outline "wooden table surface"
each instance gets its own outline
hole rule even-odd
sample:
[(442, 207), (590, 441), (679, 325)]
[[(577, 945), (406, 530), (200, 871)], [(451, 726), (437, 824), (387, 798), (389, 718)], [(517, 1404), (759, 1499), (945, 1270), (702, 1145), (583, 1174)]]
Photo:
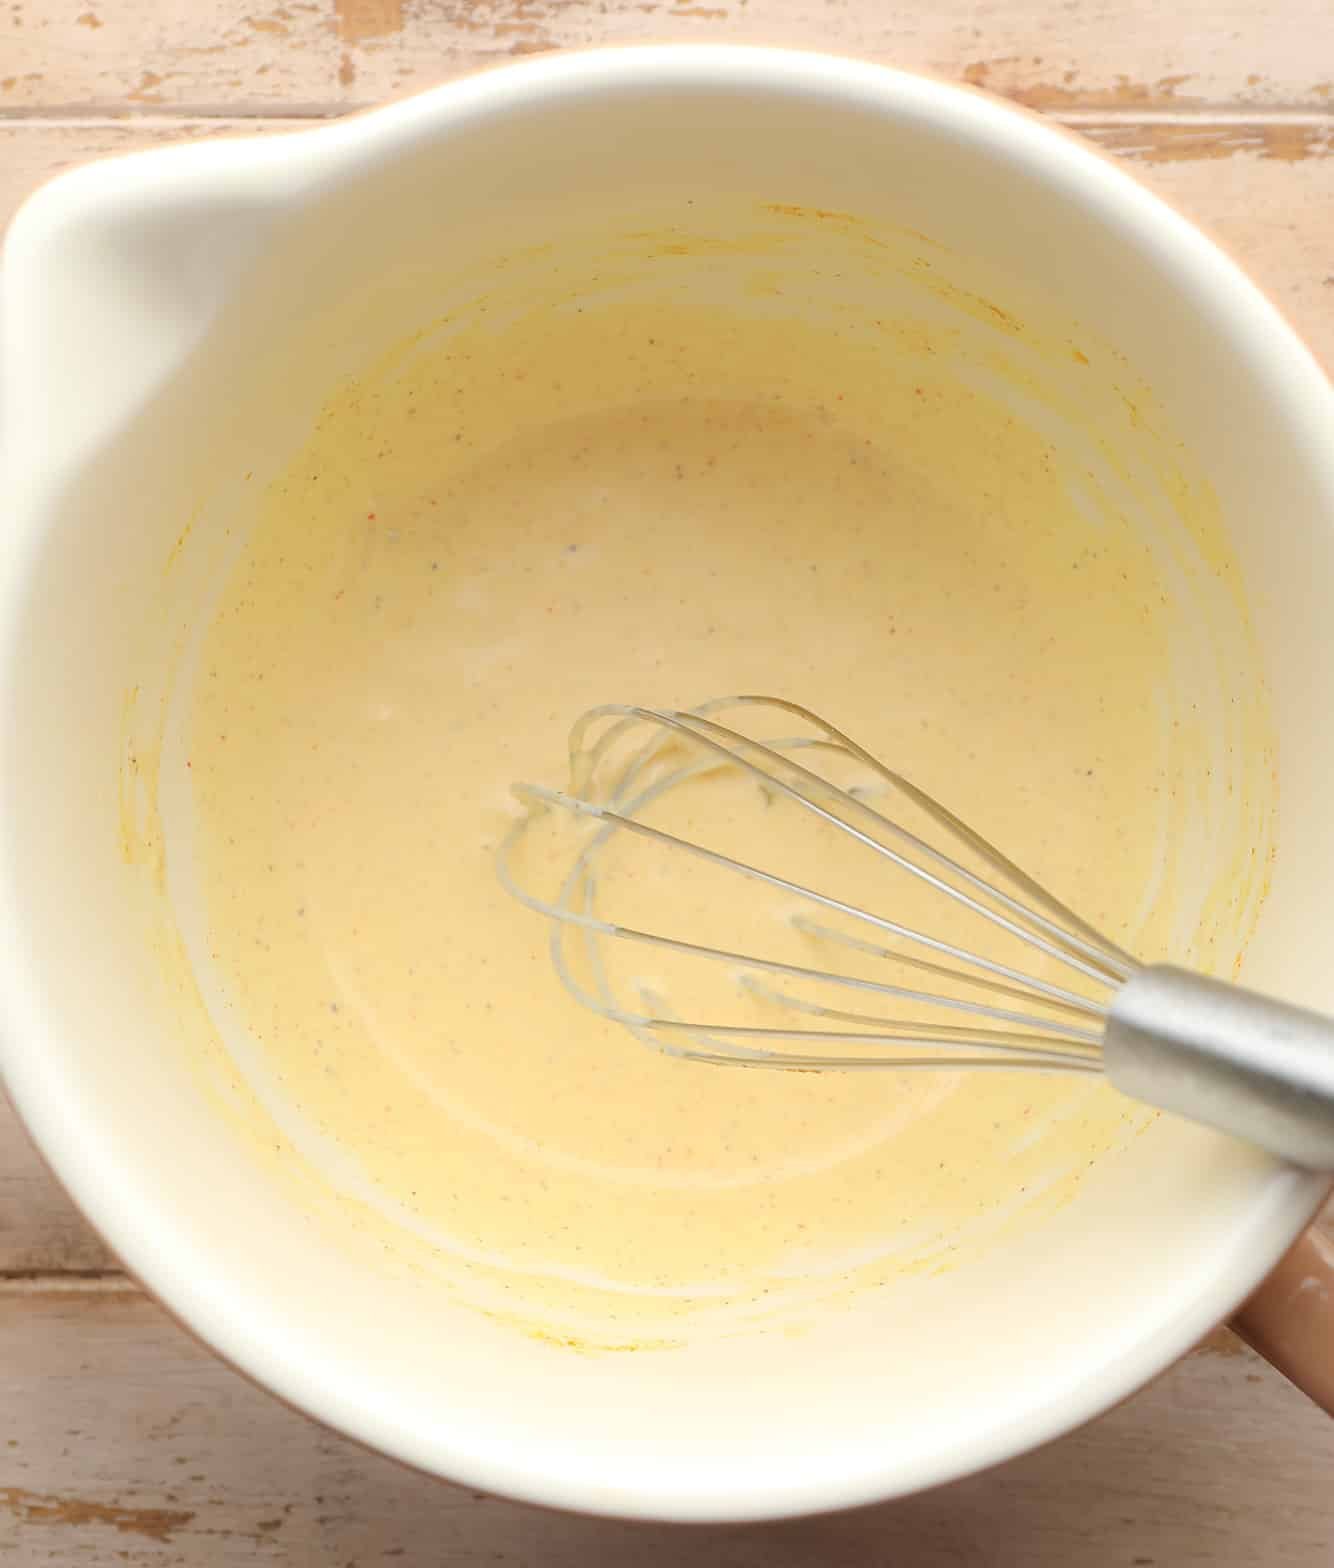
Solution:
[[(931, 1568), (975, 1564), (1051, 1568), (1308, 1568), (1334, 1564), (1334, 1426), (1224, 1330), (1147, 1391), (1078, 1434), (983, 1476), (901, 1503), (820, 1520), (732, 1529), (632, 1526), (546, 1514), (417, 1477), (305, 1422), (212, 1360), (128, 1282), (46, 1175), (11, 1116), (0, 1112), (0, 1555), (20, 1565), (304, 1563), (361, 1568), (377, 1563), (635, 1568)], [(1050, 114), (1114, 151), (1223, 241), (1279, 303), (1328, 366), (1334, 367), (1334, 0), (774, 0), (48, 0), (0, 0), (0, 226), (35, 183), (72, 162), (168, 140), (303, 123), (373, 103), (477, 65), (551, 48), (644, 38), (784, 42), (848, 51), (977, 83)]]

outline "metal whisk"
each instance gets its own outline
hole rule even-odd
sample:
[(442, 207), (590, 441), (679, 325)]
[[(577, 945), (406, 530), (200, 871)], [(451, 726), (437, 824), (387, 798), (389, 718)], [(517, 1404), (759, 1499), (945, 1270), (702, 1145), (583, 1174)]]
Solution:
[[(526, 811), (497, 852), (504, 888), (551, 921), (550, 952), (561, 981), (577, 1002), (667, 1054), (713, 1064), (805, 1070), (1004, 1069), (1101, 1073), (1134, 1098), (1233, 1133), (1301, 1166), (1334, 1170), (1334, 1021), (1176, 967), (1141, 964), (1065, 906), (951, 812), (811, 711), (782, 699), (738, 695), (680, 711), (611, 705), (583, 714), (570, 733), (570, 787), (515, 786)], [(610, 919), (603, 904), (609, 883), (654, 902), (655, 875), (626, 870), (614, 857), (628, 846), (685, 859), (719, 891), (696, 902), (688, 930), (658, 930), (651, 921)], [(745, 889), (781, 898), (784, 920), (759, 925), (790, 953), (737, 952), (692, 928), (699, 920), (726, 924), (730, 898)], [(765, 857), (789, 847), (794, 836), (755, 814), (776, 803), (797, 811), (817, 836), (803, 863), (816, 862), (819, 878), (762, 867), (734, 854), (736, 834), (760, 832)], [(703, 978), (691, 992), (737, 1002), (724, 1016), (697, 1016), (613, 956), (637, 947)], [(874, 855), (885, 874), (886, 905), (853, 902), (816, 883), (850, 852)], [(692, 834), (691, 800), (725, 780), (741, 787), (740, 799), (722, 815), (725, 842), (711, 846)], [(534, 835), (552, 817), (579, 830), (573, 850), (558, 841), (550, 897), (534, 889)], [(944, 899), (976, 938), (945, 940), (903, 914), (902, 903)], [(785, 728), (775, 735), (750, 733), (778, 718)]]

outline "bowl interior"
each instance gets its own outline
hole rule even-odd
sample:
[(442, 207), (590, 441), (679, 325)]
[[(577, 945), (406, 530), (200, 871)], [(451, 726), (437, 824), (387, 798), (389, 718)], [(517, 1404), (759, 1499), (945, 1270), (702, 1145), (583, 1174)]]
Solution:
[[(1164, 551), (1197, 635), (1175, 676), (1214, 712), (1177, 832), (1205, 858), (1218, 823), (1267, 854), (1266, 788), (1268, 731), (1226, 711), (1263, 659), (1282, 782), (1272, 865), (1238, 863), (1243, 904), (1271, 881), (1244, 967), (1247, 980), (1334, 1010), (1334, 983), (1321, 956), (1334, 827), (1325, 805), (1334, 741), (1310, 716), (1334, 705), (1321, 585), (1334, 573), (1334, 478), (1318, 438), (1328, 389), (1269, 309), (1206, 243), (1111, 167), (1067, 140), (982, 99), (862, 67), (781, 55), (663, 51), (531, 65), (281, 144), (140, 159), (99, 196), (87, 181), (53, 189), (8, 270), (6, 311), (27, 323), (6, 371), (29, 405), (11, 466), (23, 532), (8, 571), (5, 757), (6, 1068), (18, 1103), (62, 1177), (129, 1264), (221, 1352), (304, 1408), (418, 1465), (542, 1501), (674, 1517), (758, 1517), (880, 1497), (963, 1472), (1072, 1425), (1145, 1379), (1240, 1299), (1317, 1201), (1320, 1185), (1200, 1130), (1163, 1118), (1106, 1155), (1061, 1208), (952, 1266), (923, 1269), (787, 1332), (742, 1332), (634, 1354), (582, 1353), (461, 1305), (413, 1246), (333, 1205), (314, 1169), (273, 1160), (244, 1075), (218, 1042), (182, 937), (180, 713), (195, 637), (254, 513), (253, 494), (299, 450), (329, 389), (416, 339), (419, 354), (466, 322), (500, 341), (522, 315), (637, 301), (668, 318), (703, 311), (792, 333), (890, 325), (902, 367), (940, 359), (1060, 450), (1121, 476), (1120, 504)], [(183, 213), (211, 168), (230, 205), (219, 258)], [(1207, 494), (1211, 534), (1236, 556), (1239, 590), (1192, 533)], [(720, 345), (695, 367), (724, 396), (746, 379)], [(126, 367), (118, 395), (97, 370), (115, 335)], [(71, 289), (84, 301), (78, 338), (59, 325)], [(58, 411), (73, 405), (74, 438), (57, 448)], [(1199, 898), (1195, 927), (1234, 917)], [(1081, 670), (1086, 690), (1114, 684), (1114, 670)], [(1207, 630), (1244, 625), (1243, 594), (1255, 643)]]

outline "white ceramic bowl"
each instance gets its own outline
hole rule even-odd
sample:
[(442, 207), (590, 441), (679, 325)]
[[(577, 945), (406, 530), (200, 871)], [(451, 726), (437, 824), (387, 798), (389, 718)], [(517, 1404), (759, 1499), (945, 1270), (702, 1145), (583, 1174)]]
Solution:
[[(1334, 395), (1277, 313), (1218, 250), (1124, 172), (1074, 139), (980, 95), (860, 63), (786, 51), (661, 47), (544, 58), (474, 77), (353, 120), (278, 139), (203, 143), (102, 164), (61, 178), (28, 203), (10, 232), (2, 270), (6, 550), (0, 568), (0, 992), (5, 1077), (24, 1119), (79, 1204), (133, 1271), (216, 1351), (299, 1408), (411, 1464), (485, 1488), (566, 1507), (678, 1519), (754, 1519), (863, 1503), (962, 1475), (1066, 1431), (1136, 1389), (1235, 1308), (1309, 1220), (1325, 1185), (1164, 1118), (1037, 1233), (971, 1267), (911, 1281), (873, 1313), (838, 1315), (800, 1340), (759, 1336), (658, 1354), (583, 1357), (471, 1314), (379, 1252), (334, 1246), (246, 1149), (177, 1050), (182, 1002), (161, 984), (155, 854), (124, 854), (124, 708), (175, 543), (221, 441), (246, 441), (267, 462), (308, 418), (312, 378), (354, 363), (397, 310), (406, 329), (425, 310), (431, 280), (623, 205), (679, 216), (690, 196), (805, 205), (921, 232), (990, 275), (1022, 278), (1067, 315), (1111, 337), (1156, 396), (1214, 486), (1240, 562), (1271, 680), (1283, 762), (1279, 860), (1246, 972), (1252, 982), (1334, 1010), (1330, 962), (1334, 671), (1327, 640), (1334, 575)], [(263, 376), (296, 321), (333, 300), (379, 302), (343, 311), (344, 330), (287, 390)]]

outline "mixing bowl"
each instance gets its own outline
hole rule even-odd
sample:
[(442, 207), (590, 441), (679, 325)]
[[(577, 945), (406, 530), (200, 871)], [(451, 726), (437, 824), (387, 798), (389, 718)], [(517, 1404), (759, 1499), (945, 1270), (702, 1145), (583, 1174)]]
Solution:
[[(585, 1351), (464, 1306), (389, 1235), (332, 1232), (315, 1174), (275, 1171), (239, 1079), (214, 1041), (171, 914), (179, 847), (170, 738), (190, 646), (255, 486), (282, 468), (330, 386), (508, 274), (522, 295), (682, 291), (740, 311), (902, 322), (905, 354), (945, 341), (1025, 419), (1115, 450), (1146, 525), (1188, 503), (1163, 452), (1176, 451), (1235, 554), (1271, 697), (1281, 784), (1273, 862), (1249, 871), (1251, 894), (1270, 883), (1242, 971), (1247, 982), (1334, 1011), (1330, 963), (1334, 669), (1327, 647), (1334, 550), (1334, 394), (1275, 310), (1215, 247), (1125, 173), (1074, 139), (981, 95), (852, 61), (770, 50), (658, 47), (528, 60), (350, 120), (276, 139), (213, 142), (138, 155), (67, 174), (32, 198), (8, 234), (1, 286), (7, 548), (0, 570), (0, 997), (5, 1081), (57, 1175), (130, 1269), (193, 1331), (239, 1368), (302, 1410), (410, 1464), (484, 1488), (570, 1508), (685, 1520), (765, 1518), (878, 1500), (958, 1476), (1060, 1434), (1124, 1397), (1179, 1356), (1250, 1294), (1314, 1215), (1327, 1183), (1167, 1117), (1105, 1156), (1066, 1205), (979, 1256), (918, 1273), (790, 1332), (756, 1330), (630, 1354)], [(1234, 757), (1237, 788), (1268, 757)]]

